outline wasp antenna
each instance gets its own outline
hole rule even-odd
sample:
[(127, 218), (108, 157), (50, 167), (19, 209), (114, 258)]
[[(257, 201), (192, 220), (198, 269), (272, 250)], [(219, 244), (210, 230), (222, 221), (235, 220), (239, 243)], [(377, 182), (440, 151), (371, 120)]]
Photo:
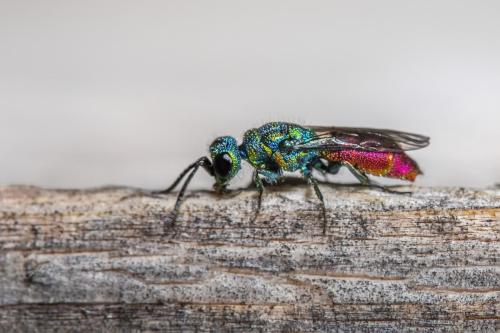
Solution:
[(200, 164), (196, 164), (198, 165), (195, 165), (191, 172), (186, 179), (181, 188), (177, 197), (173, 212), (175, 213), (179, 210), (180, 206), (182, 203), (184, 196), (186, 190), (193, 177), (196, 173), (198, 170), (200, 166)]
[[(195, 175), (201, 165), (212, 175), (213, 168), (210, 161), (207, 157), (203, 157), (198, 160), (190, 166), (184, 171), (182, 176), (186, 173), (191, 169), (192, 169), (182, 186), (177, 197), (174, 207), (171, 213), (172, 217), (170, 223), (171, 225), (176, 222), (177, 215), (184, 198), (185, 192), (194, 175)], [(176, 181), (177, 184), (182, 177), (179, 177)]]
[(204, 166), (207, 171), (212, 175), (213, 174), (212, 167), (211, 163), (208, 158), (204, 156), (198, 159), (184, 170), (181, 173), (177, 178), (167, 189), (159, 191), (154, 191), (153, 194), (167, 194), (174, 190), (180, 182), (190, 170), (198, 166)]

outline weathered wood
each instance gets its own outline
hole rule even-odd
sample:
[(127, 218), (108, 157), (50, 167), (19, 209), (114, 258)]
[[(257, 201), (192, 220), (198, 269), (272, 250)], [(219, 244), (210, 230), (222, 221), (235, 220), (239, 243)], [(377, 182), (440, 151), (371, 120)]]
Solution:
[(480, 190), (452, 188), (413, 188), (414, 195), (397, 195), (360, 187), (336, 187), (321, 185), (326, 201), (328, 221), (327, 236), (322, 236), (321, 212), (313, 192), (304, 186), (280, 186), (266, 192), (260, 217), (252, 224), (256, 194), (248, 190), (234, 196), (220, 198), (208, 192), (192, 192), (181, 211), (177, 224), (163, 233), (163, 227), (176, 195), (158, 197), (134, 196), (121, 200), (135, 191), (127, 188), (111, 188), (79, 191), (47, 190), (31, 187), (0, 187), (0, 331), (156, 331), (329, 331), (394, 331), (495, 331), (500, 326), (500, 189)]

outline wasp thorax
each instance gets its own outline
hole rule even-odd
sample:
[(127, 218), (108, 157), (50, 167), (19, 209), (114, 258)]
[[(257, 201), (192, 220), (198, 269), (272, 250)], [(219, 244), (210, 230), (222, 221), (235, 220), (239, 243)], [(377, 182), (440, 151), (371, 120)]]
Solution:
[(225, 184), (236, 175), (240, 168), (241, 160), (236, 140), (232, 137), (228, 136), (224, 136), (216, 139), (210, 146), (210, 152), (217, 183), (221, 184)]

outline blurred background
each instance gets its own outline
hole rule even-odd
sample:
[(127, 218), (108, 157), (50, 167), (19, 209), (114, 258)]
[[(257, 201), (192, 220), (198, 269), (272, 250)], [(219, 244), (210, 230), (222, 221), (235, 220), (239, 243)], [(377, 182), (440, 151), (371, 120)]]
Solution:
[[(114, 184), (160, 189), (169, 184), (184, 167), (207, 152), (207, 147), (216, 136), (230, 134), (240, 139), (245, 130), (273, 120), (288, 121), (314, 125), (360, 126), (400, 129), (429, 135), (433, 140), (428, 148), (410, 153), (426, 173), (415, 182), (420, 185), (490, 186), (500, 180), (500, 1), (386, 1), (173, 1), (58, 1), (0, 0), (0, 184), (30, 184), (51, 187), (89, 187)], [(202, 171), (196, 178), (194, 187), (209, 187), (213, 181)], [(250, 181), (251, 173), (248, 169), (237, 179), (242, 184)], [(355, 180), (345, 173), (337, 179)]]

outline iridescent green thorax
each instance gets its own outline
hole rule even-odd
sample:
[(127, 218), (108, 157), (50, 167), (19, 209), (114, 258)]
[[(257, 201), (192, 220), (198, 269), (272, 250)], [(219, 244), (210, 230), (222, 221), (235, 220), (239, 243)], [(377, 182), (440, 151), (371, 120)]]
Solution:
[(241, 157), (246, 160), (255, 168), (268, 170), (280, 174), (284, 171), (294, 171), (305, 168), (309, 161), (318, 156), (317, 152), (311, 151), (287, 150), (287, 147), (293, 147), (295, 144), (306, 141), (315, 135), (314, 131), (294, 124), (279, 122), (272, 122), (255, 129), (251, 129), (244, 134), (243, 143), (239, 146)]

